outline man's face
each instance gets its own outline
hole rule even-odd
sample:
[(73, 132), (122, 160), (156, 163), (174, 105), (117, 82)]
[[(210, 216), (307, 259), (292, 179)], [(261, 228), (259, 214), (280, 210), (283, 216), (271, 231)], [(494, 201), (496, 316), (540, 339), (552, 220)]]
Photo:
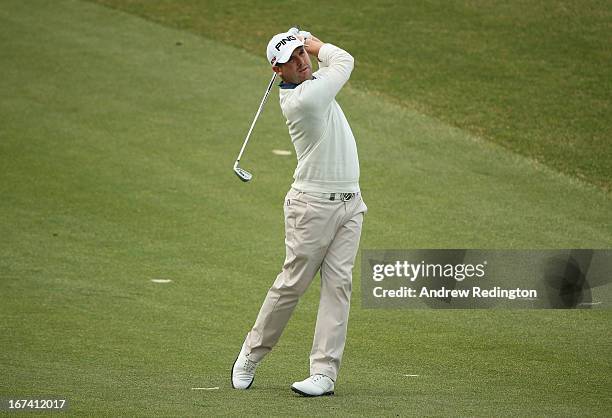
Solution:
[(311, 61), (309, 56), (303, 47), (298, 47), (293, 52), (290, 59), (286, 63), (273, 67), (274, 71), (278, 73), (282, 78), (286, 82), (297, 84), (299, 84), (306, 80), (312, 79), (312, 68)]

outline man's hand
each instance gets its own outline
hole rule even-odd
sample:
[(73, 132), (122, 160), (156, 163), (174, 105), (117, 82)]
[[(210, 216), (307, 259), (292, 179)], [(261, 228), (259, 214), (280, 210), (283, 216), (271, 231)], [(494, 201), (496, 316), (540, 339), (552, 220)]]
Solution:
[(304, 46), (307, 53), (317, 58), (320, 49), (324, 44), (324, 43), (314, 36), (310, 34), (310, 36), (304, 39)]
[(294, 35), (304, 42), (305, 49), (308, 54), (318, 58), (319, 51), (323, 44), (319, 39), (315, 37), (309, 32), (301, 30), (295, 27), (291, 27), (288, 32)]

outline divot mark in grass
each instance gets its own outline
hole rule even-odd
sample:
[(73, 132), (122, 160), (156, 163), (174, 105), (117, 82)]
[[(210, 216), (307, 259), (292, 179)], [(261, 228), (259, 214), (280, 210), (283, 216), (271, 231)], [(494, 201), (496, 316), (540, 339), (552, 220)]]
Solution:
[(169, 283), (173, 281), (170, 279), (151, 279), (151, 282), (156, 283)]
[(272, 151), (275, 155), (286, 156), (292, 155), (292, 152), (288, 150), (284, 150), (274, 149)]

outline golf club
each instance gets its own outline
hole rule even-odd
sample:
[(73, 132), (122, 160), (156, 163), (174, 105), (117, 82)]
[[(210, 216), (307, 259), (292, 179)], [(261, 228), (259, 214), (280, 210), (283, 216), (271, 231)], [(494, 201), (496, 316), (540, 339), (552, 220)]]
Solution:
[(254, 118), (241, 149), (236, 160), (234, 164), (233, 169), (236, 174), (243, 182), (249, 182), (252, 178), (252, 174), (249, 172), (239, 167), (239, 162), (242, 156), (254, 127), (257, 120), (261, 112), (271, 90), (274, 82), (276, 78), (276, 73), (274, 73), (272, 77)]

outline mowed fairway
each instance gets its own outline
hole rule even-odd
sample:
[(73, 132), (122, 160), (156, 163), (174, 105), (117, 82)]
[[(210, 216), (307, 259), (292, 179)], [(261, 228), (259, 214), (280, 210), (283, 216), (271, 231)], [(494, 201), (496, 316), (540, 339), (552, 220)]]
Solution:
[[(306, 377), (318, 295), (315, 284), (301, 302), (281, 341), (259, 369), (252, 391), (233, 391), (228, 380), (231, 365), (283, 260), (282, 201), (290, 182), (296, 158), (273, 155), (272, 149), (292, 149), (274, 91), (241, 165), (255, 174), (251, 184), (240, 183), (230, 169), (268, 81), (269, 71), (260, 50), (254, 54), (89, 3), (75, 1), (33, 2), (6, 0), (0, 3), (0, 316), (0, 398), (64, 397), (70, 401), (70, 415), (145, 416), (351, 415), (606, 416), (612, 408), (611, 311), (450, 311), (362, 310), (357, 267), (345, 360), (334, 397), (313, 400), (295, 397), (288, 385)], [(338, 97), (358, 139), (362, 172), (362, 191), (369, 208), (360, 248), (610, 248), (612, 244), (612, 202), (610, 195), (435, 120), (349, 86)], [(171, 283), (153, 283), (151, 279), (171, 279)]]

